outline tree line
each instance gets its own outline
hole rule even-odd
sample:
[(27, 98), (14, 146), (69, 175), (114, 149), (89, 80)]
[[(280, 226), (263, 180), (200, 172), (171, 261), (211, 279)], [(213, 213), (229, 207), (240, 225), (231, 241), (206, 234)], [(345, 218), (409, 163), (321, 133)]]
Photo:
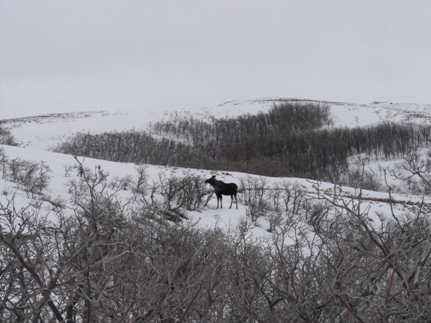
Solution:
[(373, 126), (349, 128), (332, 128), (329, 106), (315, 103), (286, 103), (276, 104), (266, 113), (261, 112), (256, 115), (245, 115), (234, 118), (213, 119), (209, 121), (199, 120), (192, 117), (176, 118), (154, 124), (149, 132), (133, 130), (121, 132), (108, 132), (100, 134), (79, 133), (57, 147), (56, 151), (114, 161), (156, 164), (160, 165), (238, 171), (269, 176), (294, 176), (336, 182), (339, 174), (346, 171), (348, 166), (348, 157), (358, 154), (365, 154), (370, 158), (399, 158), (420, 147), (429, 147), (431, 140), (431, 127), (427, 125), (385, 122)]

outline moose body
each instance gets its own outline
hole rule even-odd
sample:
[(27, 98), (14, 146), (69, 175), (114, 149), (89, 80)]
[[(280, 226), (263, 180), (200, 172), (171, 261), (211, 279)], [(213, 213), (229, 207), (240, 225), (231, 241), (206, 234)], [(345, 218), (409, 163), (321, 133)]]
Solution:
[(214, 175), (209, 179), (205, 180), (205, 183), (210, 184), (214, 189), (217, 199), (217, 209), (219, 206), (219, 200), (220, 202), (220, 208), (222, 208), (222, 196), (224, 195), (231, 196), (231, 202), (230, 209), (232, 206), (232, 204), (235, 197), (236, 207), (237, 210), (238, 208), (237, 197), (237, 185), (234, 183), (225, 183), (221, 181), (215, 179), (216, 175)]

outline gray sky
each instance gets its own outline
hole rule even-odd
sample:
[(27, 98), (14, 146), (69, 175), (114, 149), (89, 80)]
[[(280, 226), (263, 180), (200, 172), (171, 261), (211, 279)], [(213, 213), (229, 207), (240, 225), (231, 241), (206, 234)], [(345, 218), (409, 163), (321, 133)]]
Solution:
[(398, 102), (431, 104), (431, 1), (409, 0), (370, 1), (352, 0), (326, 1), (287, 0), (283, 1), (258, 0), (142, 1), (73, 0), (51, 1), (0, 0), (0, 119), (21, 116), (70, 111), (155, 109), (170, 110), (178, 108), (209, 106), (227, 101), (271, 97), (288, 97), (366, 103), (376, 100)]

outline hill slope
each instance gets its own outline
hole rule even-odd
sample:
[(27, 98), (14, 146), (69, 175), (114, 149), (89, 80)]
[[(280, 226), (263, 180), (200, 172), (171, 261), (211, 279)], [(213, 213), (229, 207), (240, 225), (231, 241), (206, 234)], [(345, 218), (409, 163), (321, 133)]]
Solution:
[[(219, 106), (171, 113), (132, 112), (128, 113), (94, 112), (71, 113), (6, 120), (2, 120), (2, 126), (10, 129), (20, 146), (0, 146), (1, 193), (0, 198), (1, 225), (0, 240), (5, 247), (0, 255), (6, 266), (0, 277), (1, 295), (11, 309), (4, 312), (4, 319), (13, 320), (22, 313), (31, 317), (37, 313), (46, 318), (88, 318), (91, 312), (95, 321), (140, 320), (158, 321), (163, 317), (213, 322), (243, 319), (270, 321), (275, 317), (283, 321), (305, 320), (340, 321), (350, 318), (365, 321), (393, 319), (413, 322), (428, 317), (430, 267), (431, 198), (428, 194), (431, 186), (429, 163), (426, 159), (428, 149), (422, 148), (404, 159), (366, 161), (365, 156), (352, 156), (351, 164), (357, 173), (356, 182), (352, 187), (303, 178), (258, 176), (246, 173), (116, 162), (57, 153), (49, 150), (78, 130), (98, 134), (111, 130), (149, 129), (155, 122), (190, 116), (206, 121), (216, 117), (230, 118), (267, 111), (276, 103), (286, 99), (263, 99), (243, 102), (227, 102)], [(375, 125), (382, 121), (430, 123), (431, 105), (377, 103), (365, 105), (318, 101), (329, 106), (333, 123), (327, 127), (350, 127)], [(213, 175), (223, 181), (236, 183), (239, 188), (239, 206), (228, 209), (230, 197), (224, 197), (223, 208), (217, 209), (213, 189), (203, 181)], [(383, 182), (381, 191), (361, 189), (370, 171)], [(21, 299), (34, 305), (23, 308)], [(23, 274), (17, 280), (15, 267)]]
[(275, 103), (286, 102), (299, 102), (306, 103), (311, 102), (329, 104), (331, 108), (331, 113), (333, 120), (333, 127), (349, 127), (373, 125), (383, 121), (402, 122), (406, 121), (431, 124), (431, 105), (407, 104), (377, 103), (366, 105), (320, 101), (288, 99), (268, 99), (263, 99), (244, 101), (229, 101), (217, 106), (194, 109), (180, 109), (174, 112), (146, 109), (135, 111), (110, 112), (106, 111), (94, 112), (79, 112), (3, 120), (0, 121), (3, 126), (11, 129), (20, 146), (47, 150), (75, 132), (85, 132), (98, 133), (106, 131), (120, 131), (132, 129), (145, 129), (152, 123), (169, 119), (173, 115), (186, 116), (191, 115), (204, 120), (210, 117), (229, 118), (246, 114), (255, 114), (261, 111), (268, 111)]

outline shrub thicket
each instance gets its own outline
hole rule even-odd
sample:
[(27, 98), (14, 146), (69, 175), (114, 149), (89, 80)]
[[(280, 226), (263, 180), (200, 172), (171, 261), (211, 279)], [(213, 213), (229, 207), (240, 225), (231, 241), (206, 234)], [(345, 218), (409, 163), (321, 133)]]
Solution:
[(166, 165), (198, 168), (231, 170), (270, 176), (295, 176), (336, 182), (339, 174), (346, 171), (348, 166), (347, 157), (358, 154), (365, 154), (370, 158), (398, 158), (420, 147), (429, 145), (431, 138), (431, 127), (426, 125), (385, 123), (367, 127), (347, 128), (330, 128), (331, 122), (328, 106), (316, 104), (285, 103), (276, 105), (266, 113), (261, 113), (228, 119), (213, 119), (208, 122), (191, 117), (183, 118), (175, 118), (168, 121), (156, 123), (148, 133), (134, 130), (99, 134), (79, 133), (55, 149), (60, 152), (115, 161)]
[[(138, 169), (138, 178), (111, 179), (101, 168), (93, 172), (77, 160), (78, 164), (69, 170), (68, 190), (70, 202), (45, 200), (20, 208), (16, 207), (13, 196), (5, 196), (0, 202), (0, 264), (0, 322), (264, 322), (425, 322), (430, 317), (431, 285), (431, 254), (429, 205), (411, 207), (412, 213), (401, 216), (392, 212), (380, 217), (381, 225), (372, 224), (370, 208), (361, 207), (360, 195), (350, 198), (337, 194), (313, 198), (296, 185), (284, 181), (280, 187), (271, 187), (264, 180), (244, 179), (245, 197), (249, 212), (236, 229), (227, 234), (217, 229), (199, 229), (191, 222), (174, 225), (155, 216), (148, 199), (150, 185), (142, 168)], [(271, 238), (262, 243), (251, 238), (250, 231), (256, 229), (256, 219), (272, 215)], [(169, 182), (160, 181), (163, 194), (184, 181)], [(129, 189), (134, 196), (132, 200), (124, 200), (123, 189)], [(431, 186), (425, 169), (420, 173), (426, 186)], [(192, 201), (200, 200), (200, 190), (194, 190)], [(178, 201), (178, 195), (164, 194), (165, 198)], [(150, 203), (169, 208), (175, 203)]]

